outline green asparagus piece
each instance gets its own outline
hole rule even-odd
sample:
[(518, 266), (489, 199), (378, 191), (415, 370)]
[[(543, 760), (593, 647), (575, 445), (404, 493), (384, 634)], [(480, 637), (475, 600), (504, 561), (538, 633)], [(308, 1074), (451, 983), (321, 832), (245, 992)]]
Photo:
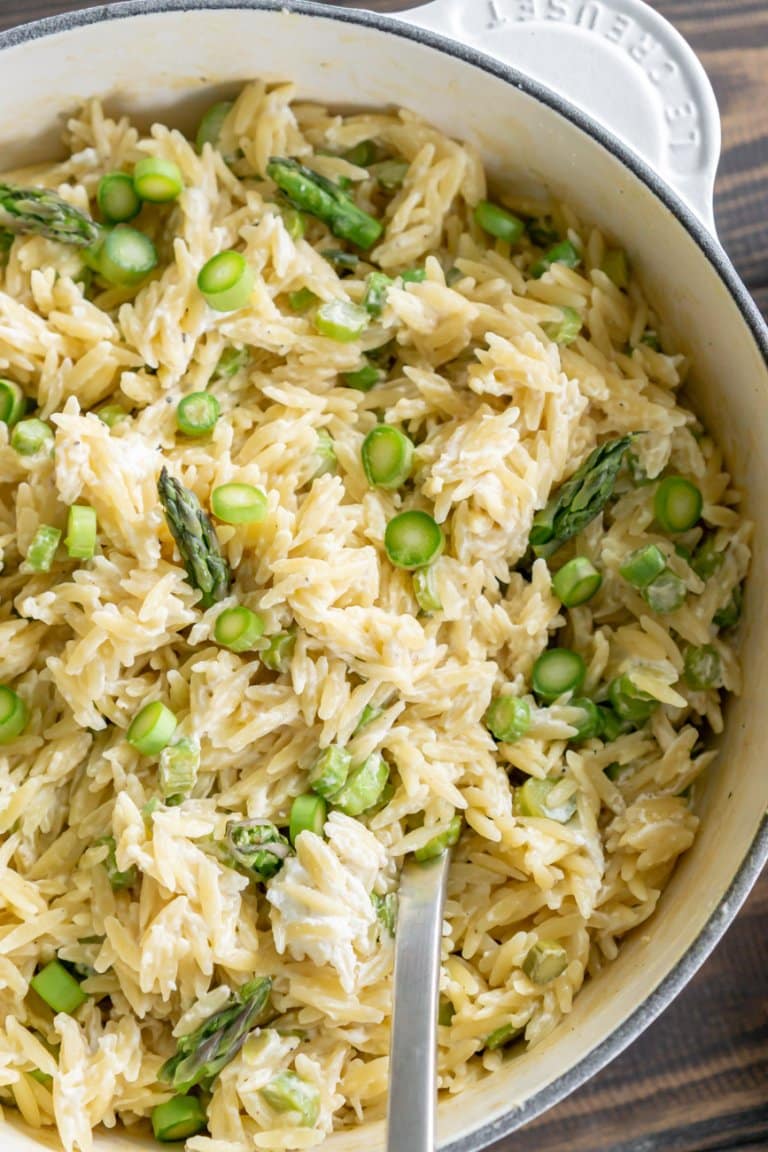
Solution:
[(153, 1130), (156, 1140), (163, 1143), (176, 1143), (184, 1141), (202, 1131), (206, 1126), (206, 1111), (198, 1097), (179, 1095), (153, 1108), (151, 1115)]
[(346, 272), (352, 273), (356, 270), (361, 258), (357, 254), (348, 252), (342, 249), (323, 249), (320, 254), (335, 268), (339, 275)]
[(268, 645), (261, 653), (261, 660), (268, 669), (280, 673), (285, 673), (289, 671), (296, 641), (295, 629), (286, 631), (280, 632), (269, 638)]
[(391, 278), (381, 271), (374, 271), (368, 275), (366, 292), (363, 301), (363, 305), (371, 316), (377, 317), (381, 315), (385, 306), (388, 289), (392, 286), (393, 282)]
[(590, 699), (586, 697), (574, 697), (569, 702), (569, 707), (581, 713), (576, 719), (572, 719), (568, 722), (576, 729), (576, 734), (569, 739), (576, 744), (595, 738), (601, 738), (603, 734), (603, 724), (601, 712), (597, 705)]
[(158, 781), (166, 803), (175, 805), (180, 803), (191, 794), (197, 780), (197, 776), (200, 765), (200, 744), (195, 740), (182, 738), (174, 744), (167, 746), (161, 751), (158, 770)]
[(421, 847), (414, 852), (415, 859), (422, 863), (440, 856), (449, 848), (455, 846), (459, 840), (463, 825), (463, 817), (457, 813), (451, 820), (446, 830), (436, 835)]
[(635, 437), (628, 435), (605, 443), (596, 448), (571, 478), (560, 487), (543, 510), (535, 515), (529, 541), (535, 557), (548, 557), (565, 542), (583, 530), (603, 509), (611, 497), (616, 479), (625, 454)]
[(379, 718), (384, 713), (384, 709), (370, 705), (366, 705), (362, 711), (357, 725), (353, 732), (353, 736), (357, 735), (365, 727)]
[(343, 787), (332, 796), (331, 804), (349, 816), (357, 817), (376, 805), (381, 799), (389, 778), (389, 766), (380, 753), (374, 752), (361, 764), (352, 771)]
[(529, 220), (527, 224), (527, 231), (532, 243), (543, 248), (550, 248), (559, 241), (560, 235), (554, 224), (551, 216), (545, 216), (543, 217)]
[(613, 711), (620, 720), (638, 728), (643, 726), (658, 707), (658, 701), (647, 693), (637, 688), (629, 675), (625, 674), (612, 680), (608, 687), (608, 695)]
[(248, 365), (251, 358), (251, 353), (248, 347), (232, 345), (228, 345), (223, 351), (211, 377), (211, 381), (219, 381), (228, 380)]
[(264, 881), (274, 876), (282, 867), (284, 860), (291, 852), (289, 841), (282, 835), (274, 824), (267, 819), (256, 819), (228, 822), (226, 831), (227, 849), (236, 866), (257, 881)]
[(611, 743), (632, 730), (633, 726), (632, 722), (622, 718), (609, 706), (600, 706), (598, 710), (600, 717), (601, 730), (600, 737), (605, 744)]
[(165, 514), (167, 523), (177, 545), (191, 585), (202, 592), (202, 605), (205, 609), (227, 596), (231, 582), (231, 574), (228, 564), (222, 555), (215, 530), (206, 512), (202, 509), (196, 496), (168, 474), (167, 469), (163, 467), (158, 484), (158, 492)]
[(106, 846), (108, 850), (107, 856), (103, 862), (111, 887), (115, 892), (136, 885), (138, 878), (138, 869), (134, 864), (127, 871), (120, 871), (117, 866), (116, 859), (116, 842), (113, 836), (106, 836), (95, 841), (96, 846)]
[(710, 534), (704, 536), (695, 551), (689, 565), (702, 580), (706, 581), (720, 569), (725, 559), (725, 551), (717, 551), (715, 536)]
[(316, 1086), (303, 1080), (292, 1071), (287, 1070), (277, 1074), (268, 1084), (259, 1089), (262, 1096), (274, 1111), (281, 1113), (291, 1113), (297, 1117), (298, 1125), (302, 1127), (314, 1127), (320, 1113), (320, 1093)]
[(282, 191), (294, 207), (325, 222), (335, 236), (347, 240), (365, 250), (371, 248), (381, 235), (383, 228), (379, 221), (359, 208), (348, 194), (333, 183), (293, 159), (273, 157), (267, 167), (267, 174)]
[(43, 1073), (40, 1069), (33, 1069), (28, 1072), (28, 1074), (31, 1078), (49, 1090), (52, 1090), (53, 1078), (50, 1074)]
[(330, 745), (318, 753), (309, 769), (308, 780), (311, 789), (317, 794), (325, 799), (329, 800), (342, 789), (346, 782), (349, 774), (351, 763), (351, 754), (344, 748), (338, 745)]
[(559, 806), (552, 806), (548, 803), (549, 795), (560, 782), (556, 780), (541, 779), (530, 777), (514, 794), (514, 807), (515, 815), (526, 818), (549, 819), (561, 824), (567, 824), (578, 810), (576, 797), (572, 796)]
[(539, 940), (529, 951), (523, 961), (522, 967), (525, 974), (534, 983), (538, 985), (546, 985), (563, 973), (568, 965), (568, 956), (564, 947), (558, 941), (544, 940)]
[(444, 1027), (449, 1027), (456, 1013), (454, 1006), (450, 1000), (441, 996), (440, 998), (437, 1021), (439, 1026)]
[(222, 1069), (237, 1055), (251, 1031), (266, 1019), (272, 983), (269, 977), (260, 977), (250, 982), (233, 995), (225, 1007), (211, 1016), (192, 1032), (177, 1039), (177, 1053), (164, 1064), (159, 1073), (159, 1080), (172, 1086), (175, 1091), (184, 1094), (198, 1084), (207, 1091)]
[(500, 1049), (510, 1044), (525, 1034), (525, 1027), (516, 1027), (511, 1024), (507, 1024), (500, 1027), (489, 1034), (485, 1041), (485, 1049), (489, 1051)]
[(314, 456), (317, 465), (311, 479), (316, 479), (327, 474), (336, 474), (338, 463), (333, 439), (326, 428), (321, 428), (316, 431), (317, 441)]
[(13, 234), (36, 234), (52, 240), (87, 248), (98, 240), (102, 230), (95, 221), (68, 203), (53, 191), (42, 188), (23, 188), (0, 183), (0, 226)]
[(379, 924), (385, 929), (390, 937), (394, 937), (396, 928), (397, 910), (397, 894), (393, 892), (382, 896), (373, 892), (371, 897)]
[(624, 775), (630, 770), (631, 766), (626, 764), (622, 764), (618, 762), (613, 762), (605, 767), (603, 771), (605, 776), (614, 783), (619, 781), (623, 775)]
[(684, 658), (684, 679), (691, 689), (698, 691), (722, 687), (722, 665), (720, 656), (717, 650), (713, 645), (708, 644), (700, 647), (692, 646), (687, 648)]
[(658, 335), (653, 329), (646, 329), (640, 340), (640, 344), (648, 347), (657, 352), (662, 352), (662, 346)]
[(741, 585), (735, 587), (727, 603), (720, 609), (715, 614), (713, 618), (715, 623), (719, 628), (728, 629), (735, 627), (741, 618), (743, 602), (743, 590)]
[(14, 234), (7, 230), (0, 230), (0, 265), (6, 264), (15, 238)]
[(545, 252), (541, 258), (531, 265), (529, 271), (532, 278), (539, 278), (555, 264), (562, 264), (568, 268), (576, 268), (581, 261), (580, 255), (569, 240), (565, 240), (556, 244)]

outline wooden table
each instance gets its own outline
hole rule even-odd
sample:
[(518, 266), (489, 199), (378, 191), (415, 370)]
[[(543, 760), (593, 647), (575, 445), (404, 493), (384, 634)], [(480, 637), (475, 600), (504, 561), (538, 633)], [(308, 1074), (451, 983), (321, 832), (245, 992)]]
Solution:
[[(764, 876), (723, 942), (683, 994), (632, 1047), (582, 1089), (499, 1147), (495, 1152), (757, 1152), (768, 1148), (768, 876)], [(717, 192), (717, 217), (721, 239), (763, 311), (768, 317), (768, 5), (765, 0), (657, 0), (654, 6), (679, 26), (701, 57), (713, 80), (723, 114), (724, 152)], [(91, 5), (88, 0), (0, 0), (0, 29), (48, 15)]]

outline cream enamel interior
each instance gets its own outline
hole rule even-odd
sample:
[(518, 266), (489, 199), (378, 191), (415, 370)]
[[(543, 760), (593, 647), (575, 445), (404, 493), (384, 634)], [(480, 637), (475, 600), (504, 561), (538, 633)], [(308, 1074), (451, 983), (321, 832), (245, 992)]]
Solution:
[[(479, 1146), (471, 1134), (517, 1107), (569, 1071), (634, 1013), (676, 966), (723, 900), (757, 833), (768, 804), (768, 780), (762, 757), (766, 711), (759, 698), (761, 650), (768, 639), (760, 599), (768, 577), (768, 506), (759, 496), (768, 489), (768, 439), (763, 432), (768, 401), (768, 373), (753, 337), (717, 272), (669, 209), (609, 151), (556, 112), (503, 80), (422, 44), (371, 28), (326, 18), (273, 11), (225, 9), (159, 13), (99, 22), (21, 44), (2, 52), (0, 123), (4, 167), (54, 154), (61, 117), (91, 95), (109, 96), (108, 105), (185, 126), (211, 99), (211, 93), (252, 77), (296, 80), (302, 96), (337, 104), (406, 105), (455, 136), (475, 143), (500, 182), (544, 184), (625, 245), (680, 345), (696, 357), (692, 403), (723, 444), (729, 468), (747, 494), (747, 512), (757, 524), (754, 559), (743, 629), (744, 695), (731, 705), (720, 757), (709, 781), (701, 832), (664, 894), (658, 915), (626, 944), (617, 962), (579, 995), (574, 1011), (547, 1041), (471, 1091), (440, 1106), (440, 1139), (445, 1144), (464, 1138), (463, 1149)], [(381, 1124), (363, 1135), (359, 1129), (333, 1138), (326, 1146), (333, 1152), (384, 1148)], [(6, 1128), (0, 1142), (5, 1152), (26, 1152), (59, 1145), (53, 1140)], [(98, 1152), (138, 1147), (127, 1133), (108, 1133), (97, 1139)], [(718, 914), (726, 923), (735, 910), (725, 904)]]

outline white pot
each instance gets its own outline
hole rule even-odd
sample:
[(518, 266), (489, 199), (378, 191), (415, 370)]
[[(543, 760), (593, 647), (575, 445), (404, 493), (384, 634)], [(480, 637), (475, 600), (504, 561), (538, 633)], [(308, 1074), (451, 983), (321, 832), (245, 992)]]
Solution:
[[(440, 1105), (440, 1146), (466, 1152), (486, 1146), (562, 1098), (626, 1046), (663, 1009), (702, 963), (738, 910), (768, 855), (768, 774), (765, 770), (766, 715), (761, 685), (768, 631), (763, 597), (768, 589), (768, 474), (768, 332), (713, 234), (712, 190), (719, 149), (719, 122), (712, 90), (693, 52), (663, 19), (638, 0), (438, 0), (396, 19), (308, 3), (283, 4), (274, 0), (139, 0), (45, 21), (0, 36), (0, 128), (4, 167), (52, 155), (63, 115), (88, 96), (112, 94), (111, 105), (191, 125), (217, 88), (229, 90), (250, 77), (297, 80), (301, 95), (337, 104), (404, 104), (453, 135), (477, 144), (496, 178), (523, 173), (549, 188), (625, 245), (650, 294), (696, 362), (692, 404), (718, 437), (758, 529), (742, 631), (745, 693), (730, 706), (718, 764), (710, 774), (699, 837), (674, 874), (655, 917), (626, 943), (617, 962), (581, 991), (574, 1010), (546, 1041), (461, 1096)], [(383, 1148), (382, 1125), (334, 1136), (326, 1146), (335, 1152)], [(3, 1152), (29, 1152), (52, 1144), (10, 1126), (0, 1137)], [(137, 1147), (126, 1133), (99, 1135), (98, 1152)]]

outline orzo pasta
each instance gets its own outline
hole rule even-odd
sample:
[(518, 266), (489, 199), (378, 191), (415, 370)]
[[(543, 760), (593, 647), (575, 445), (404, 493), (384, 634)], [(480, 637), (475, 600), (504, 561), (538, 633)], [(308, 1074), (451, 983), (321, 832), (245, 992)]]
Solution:
[[(159, 124), (146, 137), (93, 102), (67, 125), (67, 159), (5, 177), (5, 262), (0, 275), (0, 549), (0, 1005), (0, 1093), (33, 1126), (57, 1126), (65, 1149), (89, 1150), (94, 1126), (152, 1122), (158, 1139), (188, 1138), (190, 1152), (312, 1148), (335, 1130), (384, 1115), (398, 864), (408, 852), (427, 856), (456, 839), (446, 910), (439, 1037), (440, 1087), (455, 1094), (555, 1028), (584, 982), (615, 957), (623, 936), (651, 915), (678, 858), (696, 836), (695, 783), (716, 754), (706, 736), (721, 731), (721, 696), (740, 687), (733, 637), (751, 535), (717, 447), (679, 396), (688, 369), (618, 246), (562, 208), (516, 201), (513, 178), (490, 198), (478, 156), (405, 111), (340, 115), (295, 99), (294, 86), (253, 84), (205, 118), (197, 144)], [(13, 197), (8, 188), (47, 188), (50, 198)]]

